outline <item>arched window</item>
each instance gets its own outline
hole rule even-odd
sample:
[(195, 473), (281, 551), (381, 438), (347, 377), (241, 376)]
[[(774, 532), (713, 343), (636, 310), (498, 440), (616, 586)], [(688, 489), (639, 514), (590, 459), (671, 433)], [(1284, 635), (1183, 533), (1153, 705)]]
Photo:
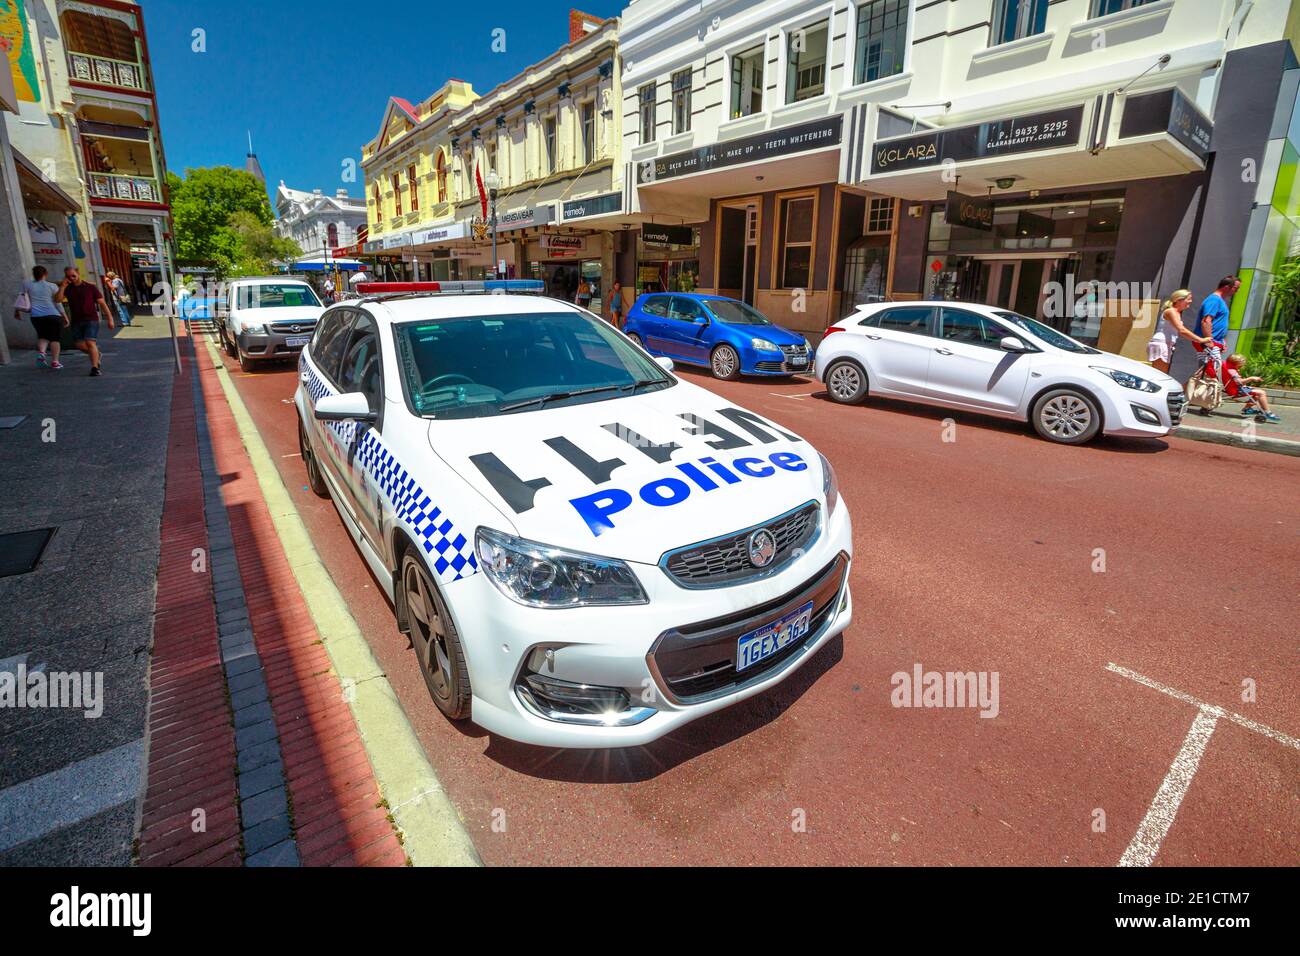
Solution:
[(447, 185), (446, 172), (443, 153), (439, 152), (436, 163), (436, 177), (438, 202), (443, 203), (447, 201)]
[(329, 248), (334, 249), (338, 247), (338, 229), (337, 224), (331, 222), (328, 226), (328, 244)]

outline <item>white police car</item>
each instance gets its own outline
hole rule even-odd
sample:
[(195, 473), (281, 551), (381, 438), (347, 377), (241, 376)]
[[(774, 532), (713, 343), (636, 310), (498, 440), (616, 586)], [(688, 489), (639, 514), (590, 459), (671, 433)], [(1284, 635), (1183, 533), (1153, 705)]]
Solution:
[(850, 622), (851, 526), (828, 462), (796, 434), (671, 375), (668, 359), (654, 360), (593, 314), (568, 303), (526, 294), (540, 282), (363, 284), (363, 298), (327, 309), (301, 359), (296, 401), (303, 457), (313, 491), (331, 497), (374, 574), (393, 599), (399, 627), (409, 634), (432, 698), (445, 714), (517, 740), (548, 746), (611, 747), (644, 744), (695, 718), (733, 704), (784, 679)]

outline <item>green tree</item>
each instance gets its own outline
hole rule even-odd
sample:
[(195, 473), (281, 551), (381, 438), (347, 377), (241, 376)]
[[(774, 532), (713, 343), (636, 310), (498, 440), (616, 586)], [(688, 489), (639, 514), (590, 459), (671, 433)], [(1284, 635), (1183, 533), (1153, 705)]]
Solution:
[(230, 216), (226, 229), (235, 239), (233, 274), (266, 274), (274, 270), (276, 263), (291, 260), (303, 254), (300, 246), (293, 240), (277, 236), (271, 226), (260, 221), (256, 215), (248, 211), (237, 211)]
[(245, 171), (226, 166), (186, 169), (184, 178), (168, 173), (168, 186), (179, 257), (185, 259), (213, 261), (220, 275), (231, 274), (244, 256), (243, 239), (230, 221), (235, 214), (246, 214), (250, 221), (268, 228), (273, 219), (269, 199), (262, 183)]

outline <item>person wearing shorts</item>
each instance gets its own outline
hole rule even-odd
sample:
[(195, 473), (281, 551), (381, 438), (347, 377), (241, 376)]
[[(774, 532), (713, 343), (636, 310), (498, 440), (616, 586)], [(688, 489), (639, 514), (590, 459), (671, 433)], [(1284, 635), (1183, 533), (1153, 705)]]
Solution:
[(101, 358), (97, 343), (100, 313), (105, 318), (110, 332), (116, 325), (103, 295), (95, 284), (83, 281), (75, 267), (67, 267), (64, 271), (65, 277), (54, 298), (57, 303), (67, 303), (72, 326), (75, 347), (89, 355), (92, 364), (90, 376), (101, 376)]
[(1258, 376), (1243, 377), (1238, 370), (1245, 364), (1245, 359), (1242, 355), (1234, 353), (1227, 358), (1222, 368), (1221, 380), (1223, 381), (1225, 394), (1234, 401), (1245, 402), (1241, 414), (1243, 418), (1255, 417), (1257, 421), (1276, 423), (1280, 421), (1279, 417), (1270, 411), (1267, 394), (1263, 388), (1250, 387), (1262, 381)]
[(612, 283), (609, 308), (611, 324), (616, 328), (623, 329), (623, 320), (624, 306), (621, 283), (617, 281)]
[(1162, 305), (1157, 330), (1148, 344), (1148, 358), (1154, 368), (1162, 372), (1168, 373), (1174, 352), (1179, 338), (1186, 338), (1200, 345), (1208, 344), (1212, 341), (1207, 337), (1198, 335), (1183, 324), (1181, 316), (1190, 307), (1193, 296), (1189, 290), (1182, 289), (1175, 291)]
[(1221, 378), (1230, 316), (1229, 302), (1242, 283), (1236, 276), (1225, 276), (1218, 284), (1215, 292), (1205, 298), (1200, 308), (1196, 331), (1212, 340), (1207, 344), (1194, 344), (1200, 354), (1200, 367), (1209, 370), (1206, 374)]
[[(63, 311), (54, 301), (59, 287), (46, 279), (47, 271), (44, 266), (37, 265), (32, 268), (32, 279), (24, 282), (22, 288), (27, 295), (31, 308), (30, 317), (37, 334), (38, 344), (37, 364), (57, 370), (64, 368), (59, 360), (61, 345), (60, 340), (63, 328), (69, 323)], [(15, 310), (15, 320), (20, 318), (19, 312)]]

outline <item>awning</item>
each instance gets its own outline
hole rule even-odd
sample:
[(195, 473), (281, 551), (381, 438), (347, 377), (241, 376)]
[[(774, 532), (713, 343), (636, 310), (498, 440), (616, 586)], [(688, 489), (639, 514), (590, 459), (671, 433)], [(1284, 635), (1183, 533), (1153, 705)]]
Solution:
[(10, 148), (14, 159), (25, 207), (29, 209), (55, 210), (67, 214), (75, 213), (80, 209), (79, 204), (56, 184), (43, 176), (40, 169), (15, 148)]
[(345, 271), (357, 271), (362, 269), (363, 265), (359, 261), (347, 259), (333, 259), (314, 258), (296, 261), (286, 266), (286, 271), (332, 271), (336, 270)]

